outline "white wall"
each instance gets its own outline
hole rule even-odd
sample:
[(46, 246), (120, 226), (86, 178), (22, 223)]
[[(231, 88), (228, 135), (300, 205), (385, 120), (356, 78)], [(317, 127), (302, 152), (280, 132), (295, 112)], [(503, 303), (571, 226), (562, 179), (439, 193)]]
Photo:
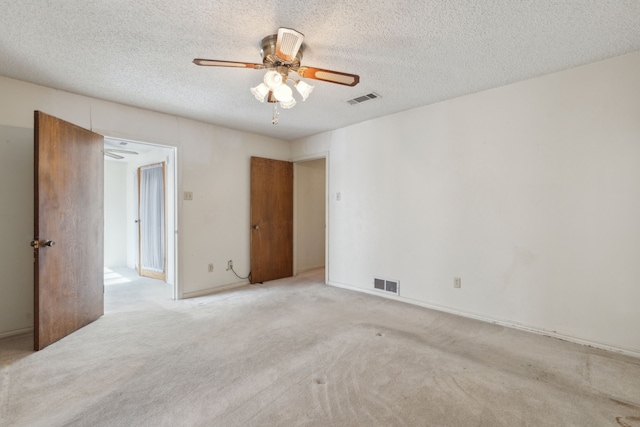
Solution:
[(326, 182), (326, 160), (323, 158), (314, 160), (295, 163), (295, 248), (296, 272), (300, 272), (325, 266), (325, 222), (326, 192), (325, 188)]
[(34, 161), (33, 130), (16, 127), (0, 125), (0, 339), (9, 331), (16, 333), (24, 332), (33, 325), (33, 251), (30, 245), (34, 231), (33, 213)]
[[(640, 355), (640, 309), (640, 147), (640, 52), (366, 122), (292, 143), (292, 158), (329, 150), (330, 170), (330, 237), (329, 282), (338, 285), (371, 292), (373, 276), (400, 280), (400, 298), (406, 301), (540, 331)], [(462, 277), (462, 288), (453, 289), (453, 276)], [(336, 201), (336, 192), (342, 192), (342, 201)]]
[(109, 160), (105, 160), (104, 171), (104, 226), (105, 230), (104, 239), (104, 265), (111, 268), (116, 267), (124, 267), (127, 263), (127, 185), (126, 178), (127, 164)]
[[(186, 296), (209, 292), (239, 282), (231, 272), (225, 271), (226, 260), (233, 259), (237, 272), (249, 272), (249, 160), (252, 155), (284, 160), (289, 159), (289, 143), (269, 138), (105, 101), (90, 98), (6, 78), (0, 76), (0, 126), (18, 127), (24, 132), (33, 132), (33, 110), (39, 110), (99, 133), (113, 137), (177, 147), (178, 193), (182, 194), (183, 189), (195, 192), (192, 202), (178, 201), (178, 296)], [(3, 268), (2, 275), (6, 277), (22, 277), (22, 284), (10, 285), (4, 279), (0, 288), (0, 301), (32, 301), (32, 273), (15, 263)], [(28, 245), (32, 231), (13, 234), (15, 223), (1, 222), (0, 227), (2, 235), (12, 236), (3, 244), (17, 251), (25, 247), (21, 265), (32, 262)], [(0, 322), (0, 334), (11, 333), (24, 327), (32, 326), (30, 307), (16, 308), (16, 314), (9, 317), (14, 320)], [(32, 160), (27, 165), (23, 152), (17, 152), (5, 160), (11, 164), (24, 163), (24, 169), (13, 168), (12, 180), (33, 179)], [(3, 186), (0, 200), (15, 199), (15, 194)], [(207, 265), (214, 262), (214, 273), (207, 273)], [(32, 200), (32, 193), (24, 194), (25, 200)], [(32, 145), (32, 139), (21, 143)]]

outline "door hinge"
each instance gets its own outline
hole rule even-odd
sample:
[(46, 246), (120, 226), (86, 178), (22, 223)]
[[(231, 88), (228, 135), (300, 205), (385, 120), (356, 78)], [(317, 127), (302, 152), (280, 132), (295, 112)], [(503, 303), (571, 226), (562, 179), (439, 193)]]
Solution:
[(33, 240), (32, 240), (30, 244), (33, 248), (33, 261), (34, 265), (38, 263), (37, 262), (39, 250), (38, 251), (39, 245), (39, 240), (37, 239)]

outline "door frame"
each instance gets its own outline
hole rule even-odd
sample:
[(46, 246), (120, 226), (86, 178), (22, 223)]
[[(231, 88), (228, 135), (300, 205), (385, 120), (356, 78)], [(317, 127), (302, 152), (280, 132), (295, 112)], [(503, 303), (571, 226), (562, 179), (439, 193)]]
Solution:
[(330, 231), (330, 205), (331, 199), (330, 194), (330, 159), (328, 150), (317, 153), (295, 157), (290, 160), (294, 165), (294, 208), (293, 223), (294, 227), (293, 238), (293, 274), (295, 277), (298, 273), (297, 262), (298, 241), (297, 228), (298, 222), (296, 178), (297, 172), (297, 163), (315, 160), (325, 159), (325, 188), (324, 192), (325, 200), (325, 269), (324, 278), (325, 284), (329, 282), (330, 264), (330, 245), (329, 241)]
[[(138, 219), (137, 226), (137, 255), (138, 263), (137, 268), (139, 276), (149, 277), (161, 280), (167, 283), (167, 272), (168, 268), (167, 261), (167, 236), (168, 232), (167, 211), (167, 198), (168, 190), (167, 181), (166, 162), (164, 161), (139, 166), (137, 169), (137, 189), (133, 189), (136, 193), (137, 208), (136, 210)], [(163, 271), (159, 273), (150, 270), (146, 270), (141, 264), (142, 256), (142, 225), (143, 221), (140, 220), (141, 200), (142, 196), (141, 187), (141, 178), (143, 168), (145, 168), (159, 165), (162, 167), (163, 201), (162, 199), (163, 219), (163, 253), (164, 257), (163, 262)]]

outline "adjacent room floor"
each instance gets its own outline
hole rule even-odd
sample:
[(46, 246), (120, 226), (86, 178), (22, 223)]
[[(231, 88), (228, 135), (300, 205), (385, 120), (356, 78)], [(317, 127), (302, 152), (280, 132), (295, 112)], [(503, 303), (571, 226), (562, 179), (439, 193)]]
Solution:
[(118, 270), (107, 280), (104, 317), (36, 354), (31, 351), (31, 335), (0, 341), (0, 425), (7, 426), (295, 426), (300, 425), (329, 426), (640, 426), (640, 359), (626, 356), (324, 285), (322, 269), (295, 277), (187, 300), (171, 301), (171, 287), (153, 279), (138, 278), (128, 270)]

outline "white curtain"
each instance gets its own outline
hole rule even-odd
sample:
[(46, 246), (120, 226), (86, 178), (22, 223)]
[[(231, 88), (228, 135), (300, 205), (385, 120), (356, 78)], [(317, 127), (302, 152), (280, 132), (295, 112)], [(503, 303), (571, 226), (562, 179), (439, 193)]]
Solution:
[(163, 164), (157, 164), (140, 168), (140, 192), (141, 262), (142, 268), (158, 272), (164, 272), (165, 247), (164, 242), (164, 224), (165, 220), (164, 203), (164, 181)]

